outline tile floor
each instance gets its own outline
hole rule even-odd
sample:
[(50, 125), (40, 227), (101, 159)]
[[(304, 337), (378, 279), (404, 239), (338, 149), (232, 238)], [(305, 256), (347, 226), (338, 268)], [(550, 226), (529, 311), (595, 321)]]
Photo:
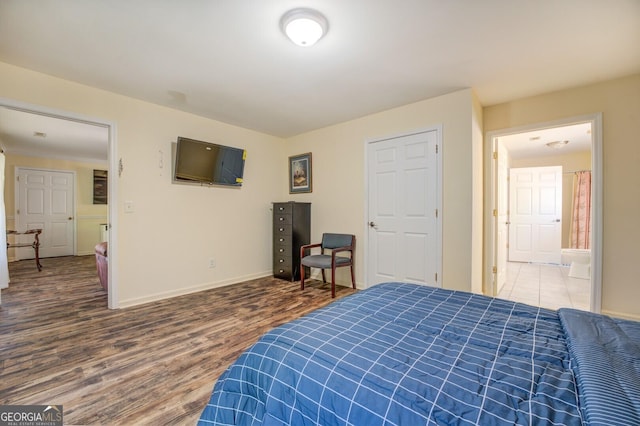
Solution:
[(497, 297), (509, 300), (552, 309), (567, 307), (584, 310), (589, 310), (590, 304), (590, 280), (568, 277), (569, 266), (509, 262), (507, 266), (507, 277), (506, 282)]

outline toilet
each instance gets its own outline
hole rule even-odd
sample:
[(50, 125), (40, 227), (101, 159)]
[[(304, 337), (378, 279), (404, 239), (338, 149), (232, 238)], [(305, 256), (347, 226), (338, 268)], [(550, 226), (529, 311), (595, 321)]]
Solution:
[(570, 265), (568, 277), (584, 279), (590, 279), (590, 266), (591, 260), (590, 253), (590, 249), (561, 249), (561, 263), (565, 265)]

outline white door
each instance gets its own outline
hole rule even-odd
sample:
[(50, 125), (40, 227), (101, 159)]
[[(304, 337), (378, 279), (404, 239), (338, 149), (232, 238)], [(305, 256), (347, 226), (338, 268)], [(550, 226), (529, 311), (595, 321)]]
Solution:
[(561, 238), (562, 222), (562, 166), (554, 166), (550, 167), (510, 168), (510, 196), (509, 261), (544, 263), (560, 263)]
[(401, 281), (436, 286), (440, 286), (441, 281), (437, 276), (440, 269), (441, 249), (438, 213), (440, 188), (437, 153), (439, 136), (439, 130), (431, 131), (372, 142), (367, 146), (368, 176), (368, 214), (367, 285), (390, 281)]
[(496, 252), (495, 256), (496, 276), (496, 287), (494, 290), (494, 296), (499, 293), (506, 281), (507, 254), (508, 244), (508, 187), (508, 152), (504, 145), (498, 142), (497, 145), (497, 168), (497, 189), (496, 212), (495, 217), (496, 223), (495, 227), (496, 231)]
[[(40, 257), (49, 257), (74, 255), (74, 236), (75, 224), (73, 211), (74, 207), (74, 200), (75, 176), (73, 172), (43, 170), (23, 168), (16, 168), (16, 174), (17, 178), (16, 203), (18, 207), (16, 213), (16, 226), (19, 231), (41, 228), (43, 232), (40, 236)], [(35, 254), (31, 248), (24, 248), (15, 254), (18, 259), (33, 258)]]

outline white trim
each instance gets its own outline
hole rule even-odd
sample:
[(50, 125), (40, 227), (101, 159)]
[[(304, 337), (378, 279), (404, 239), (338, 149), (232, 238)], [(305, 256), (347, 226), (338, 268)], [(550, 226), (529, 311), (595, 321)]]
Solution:
[(125, 300), (120, 301), (120, 307), (125, 308), (143, 304), (181, 296), (206, 290), (242, 283), (251, 280), (273, 276), (273, 271), (269, 270), (261, 273), (256, 273), (220, 281), (201, 284), (195, 286), (157, 293), (151, 295)]
[(118, 278), (114, 273), (118, 264), (117, 233), (112, 233), (111, 229), (116, 226), (117, 222), (118, 189), (117, 184), (117, 165), (118, 161), (117, 152), (117, 127), (114, 122), (98, 118), (83, 115), (73, 112), (55, 109), (39, 105), (25, 103), (11, 99), (0, 97), (0, 107), (4, 107), (12, 109), (61, 119), (68, 120), (106, 127), (109, 135), (109, 149), (108, 158), (109, 170), (114, 171), (109, 173), (108, 188), (108, 196), (109, 202), (108, 207), (109, 229), (109, 239), (110, 243), (109, 252), (108, 275), (108, 305), (109, 309), (115, 309), (119, 308), (118, 296)]
[(592, 204), (591, 279), (591, 311), (597, 313), (601, 312), (602, 284), (602, 242), (603, 216), (602, 203), (603, 199), (602, 122), (602, 113), (595, 113), (546, 122), (527, 125), (488, 132), (485, 137), (485, 163), (490, 171), (484, 190), (489, 196), (485, 208), (485, 219), (484, 229), (488, 231), (485, 246), (485, 291), (495, 287), (493, 268), (495, 261), (495, 221), (492, 213), (496, 205), (496, 178), (495, 161), (493, 161), (493, 153), (496, 149), (496, 139), (500, 137), (518, 133), (582, 123), (590, 122), (592, 127), (592, 156)]
[(364, 226), (364, 242), (363, 273), (364, 277), (363, 288), (369, 287), (369, 255), (368, 251), (369, 243), (369, 184), (368, 179), (369, 173), (368, 156), (370, 146), (374, 143), (390, 139), (400, 138), (433, 131), (436, 131), (436, 143), (438, 147), (438, 154), (436, 157), (436, 161), (438, 185), (436, 193), (436, 206), (438, 210), (438, 216), (436, 224), (436, 245), (438, 248), (436, 255), (436, 266), (439, 286), (443, 287), (443, 269), (442, 265), (443, 255), (442, 224), (444, 215), (442, 203), (443, 179), (443, 154), (444, 154), (442, 133), (443, 131), (443, 125), (439, 124), (428, 127), (382, 137), (366, 138), (363, 145), (364, 149), (364, 216), (363, 220)]

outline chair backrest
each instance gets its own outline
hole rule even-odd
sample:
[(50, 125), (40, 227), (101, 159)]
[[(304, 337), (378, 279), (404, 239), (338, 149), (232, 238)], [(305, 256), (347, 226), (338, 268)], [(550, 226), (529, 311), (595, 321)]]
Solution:
[(332, 249), (340, 247), (352, 246), (356, 236), (349, 234), (344, 234), (324, 233), (322, 239), (322, 249)]

